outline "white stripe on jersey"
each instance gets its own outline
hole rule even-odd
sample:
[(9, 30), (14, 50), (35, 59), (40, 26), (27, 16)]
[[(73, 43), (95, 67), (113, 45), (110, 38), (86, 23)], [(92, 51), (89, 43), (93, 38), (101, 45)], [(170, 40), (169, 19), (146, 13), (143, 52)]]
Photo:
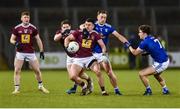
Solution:
[(96, 25), (103, 27), (101, 26), (106, 26), (110, 28), (112, 27), (110, 24), (106, 23), (102, 25), (100, 24), (96, 21), (95, 24), (98, 24)]
[(15, 29), (21, 26), (23, 27), (27, 27), (31, 26), (35, 29), (37, 28), (32, 24), (30, 23), (26, 26), (22, 25), (24, 24), (22, 22), (20, 25), (19, 23), (16, 27), (15, 25)]

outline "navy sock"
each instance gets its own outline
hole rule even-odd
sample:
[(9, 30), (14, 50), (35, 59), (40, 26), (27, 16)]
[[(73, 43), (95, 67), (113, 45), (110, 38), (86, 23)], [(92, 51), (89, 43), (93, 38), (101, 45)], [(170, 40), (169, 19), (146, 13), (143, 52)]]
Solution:
[(73, 89), (77, 90), (75, 89), (77, 89), (77, 84), (74, 84)]
[(148, 92), (152, 92), (150, 87), (146, 88), (146, 91)]
[(115, 92), (116, 93), (120, 92), (119, 89), (120, 88), (114, 88)]

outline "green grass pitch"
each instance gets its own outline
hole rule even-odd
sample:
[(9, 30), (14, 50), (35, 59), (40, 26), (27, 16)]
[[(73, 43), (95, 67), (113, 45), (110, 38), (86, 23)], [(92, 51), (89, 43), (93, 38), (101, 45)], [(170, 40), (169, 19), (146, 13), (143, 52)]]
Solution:
[(26, 71), (22, 70), (21, 77), (21, 93), (17, 95), (13, 95), (10, 93), (14, 90), (13, 83), (13, 71), (0, 71), (0, 107), (3, 108), (7, 107), (9, 108), (13, 107), (15, 108), (28, 107), (35, 108), (33, 107), (40, 108), (38, 107), (45, 108), (51, 108), (55, 107), (62, 108), (92, 108), (96, 107), (97, 108), (121, 108), (128, 107), (130, 108), (137, 107), (141, 108), (146, 107), (154, 108), (153, 107), (161, 108), (170, 107), (174, 108), (176, 107), (180, 107), (180, 70), (169, 70), (165, 71), (162, 75), (166, 80), (168, 88), (170, 89), (171, 95), (162, 95), (161, 88), (160, 86), (153, 76), (149, 77), (153, 93), (153, 96), (142, 96), (145, 89), (138, 76), (138, 70), (116, 70), (114, 71), (117, 76), (118, 80), (118, 84), (120, 89), (123, 94), (122, 96), (118, 96), (114, 94), (114, 90), (109, 81), (107, 76), (103, 71), (104, 75), (106, 88), (110, 95), (108, 96), (103, 96), (101, 95), (99, 86), (98, 86), (96, 77), (94, 73), (88, 71), (87, 73), (93, 78), (94, 84), (94, 91), (92, 94), (85, 96), (80, 96), (80, 87), (76, 94), (69, 95), (64, 92), (74, 84), (68, 79), (67, 71), (57, 70), (47, 70), (42, 71), (44, 85), (50, 92), (50, 94), (44, 94), (38, 91), (37, 86), (37, 82), (32, 71)]

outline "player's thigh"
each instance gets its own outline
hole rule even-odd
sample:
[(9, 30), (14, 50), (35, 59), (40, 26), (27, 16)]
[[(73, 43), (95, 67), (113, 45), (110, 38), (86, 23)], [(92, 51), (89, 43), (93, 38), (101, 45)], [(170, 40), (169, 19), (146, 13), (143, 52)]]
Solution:
[(101, 62), (101, 66), (102, 66), (106, 73), (111, 72), (112, 72), (112, 67), (110, 62)]
[(97, 74), (101, 73), (100, 72), (100, 66), (97, 61), (94, 61), (90, 68), (91, 70)]
[(68, 75), (70, 75), (71, 67), (72, 64), (68, 64), (66, 67), (68, 72)]
[(30, 60), (29, 63), (33, 70), (35, 71), (39, 71), (40, 70), (39, 67), (39, 63), (37, 59), (33, 60)]
[(68, 72), (70, 72), (71, 66), (73, 64), (68, 64), (66, 67)]
[(151, 66), (148, 67), (144, 69), (139, 72), (139, 75), (143, 76), (154, 75), (155, 73), (155, 69)]
[(72, 76), (78, 76), (80, 73), (82, 69), (82, 67), (81, 66), (76, 64), (72, 64), (71, 66), (70, 73), (68, 73)]
[(14, 64), (15, 70), (17, 71), (21, 70), (22, 66), (23, 66), (24, 60), (20, 60), (16, 58), (15, 57)]

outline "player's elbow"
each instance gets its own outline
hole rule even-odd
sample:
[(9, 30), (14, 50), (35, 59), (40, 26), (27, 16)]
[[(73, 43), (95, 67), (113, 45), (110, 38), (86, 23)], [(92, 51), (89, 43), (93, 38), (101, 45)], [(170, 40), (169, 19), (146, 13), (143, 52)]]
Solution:
[(59, 41), (60, 38), (56, 35), (54, 36), (54, 40), (55, 42)]
[(58, 41), (57, 37), (54, 37), (54, 41), (57, 42)]
[(139, 54), (136, 52), (134, 52), (133, 55), (137, 56)]
[(15, 44), (13, 43), (15, 42), (11, 37), (10, 40), (9, 40), (11, 44)]

